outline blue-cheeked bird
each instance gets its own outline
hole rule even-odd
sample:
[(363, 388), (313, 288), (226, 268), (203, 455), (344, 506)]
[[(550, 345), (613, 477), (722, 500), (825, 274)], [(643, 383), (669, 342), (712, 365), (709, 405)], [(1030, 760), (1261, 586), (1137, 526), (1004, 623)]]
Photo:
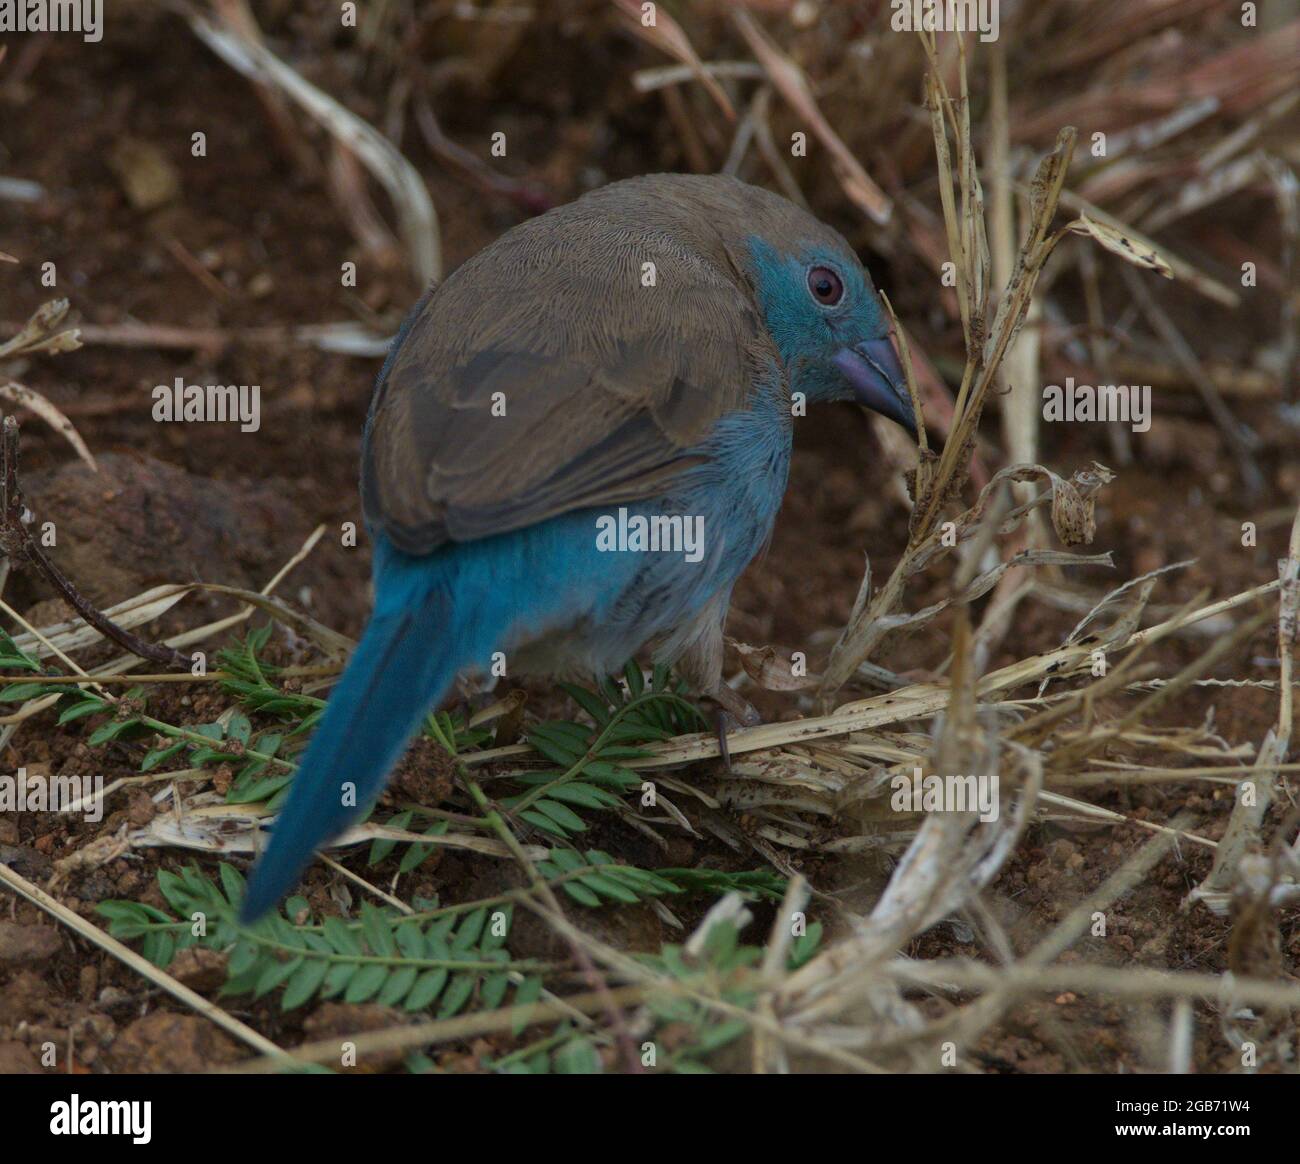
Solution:
[[(860, 261), (840, 235), (782, 197), (724, 176), (653, 175), (612, 184), (515, 227), (458, 269), (419, 303), (400, 331), (379, 376), (365, 431), (361, 487), (364, 513), (373, 542), (375, 609), (314, 733), (250, 884), (242, 915), (258, 918), (294, 886), (316, 848), (341, 832), (373, 802), (416, 729), (462, 671), (487, 668), (494, 653), (503, 651), (509, 672), (605, 676), (647, 644), (700, 692), (726, 707), (744, 704), (722, 680), (723, 628), (733, 584), (769, 538), (786, 487), (796, 403), (854, 400), (916, 431), (913, 413), (881, 304)], [(597, 542), (600, 521), (622, 508), (631, 516), (690, 518), (703, 533), (701, 551), (610, 552)]]

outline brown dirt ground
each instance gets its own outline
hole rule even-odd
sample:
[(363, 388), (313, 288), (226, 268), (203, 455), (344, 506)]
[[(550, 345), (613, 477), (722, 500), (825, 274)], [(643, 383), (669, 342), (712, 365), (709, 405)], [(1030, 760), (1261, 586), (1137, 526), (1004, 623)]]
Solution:
[[(39, 101), (0, 89), (5, 142), (0, 168), (41, 182), (52, 196), (34, 208), (0, 202), (0, 247), (23, 261), (0, 269), (0, 320), (17, 322), (48, 297), (33, 273), (48, 258), (83, 321), (103, 325), (131, 319), (223, 328), (324, 321), (402, 309), (418, 292), (404, 272), (367, 271), (363, 304), (339, 286), (338, 263), (357, 249), (321, 184), (297, 177), (280, 156), (253, 92), (169, 19), (162, 30), (143, 19), (97, 53), (52, 43), (30, 68)], [(377, 363), (289, 347), (230, 344), (213, 353), (95, 347), (26, 366), (21, 378), (64, 408), (104, 461), (102, 480), (71, 463), (66, 446), (34, 419), (24, 429), (24, 471), (29, 503), (63, 530), (59, 552), (68, 570), (98, 602), (115, 601), (160, 581), (190, 578), (260, 585), (317, 525), (359, 520), (355, 483), (360, 428)], [(736, 594), (730, 633), (747, 642), (796, 645), (845, 621), (860, 577), (864, 545), (881, 579), (906, 539), (906, 521), (866, 419), (847, 410), (811, 417), (801, 426), (789, 495), (770, 553), (747, 573)], [(73, 1047), (77, 1071), (192, 1071), (238, 1058), (243, 1049), (107, 956), (60, 931), (33, 907), (5, 897), (3, 919), (21, 929), (0, 933), (0, 1071), (33, 1069), (41, 1042)], [(1220, 597), (1272, 578), (1286, 535), (1280, 520), (1262, 528), (1258, 550), (1240, 547), (1240, 521), (1295, 503), (1294, 440), (1274, 435), (1262, 458), (1271, 496), (1246, 510), (1211, 427), (1197, 414), (1159, 418), (1139, 464), (1123, 472), (1099, 505), (1097, 549), (1115, 549), (1117, 579), (1192, 555), (1201, 561), (1159, 591), (1161, 602), (1184, 602), (1204, 586)], [(638, 141), (656, 158), (655, 129), (601, 105), (602, 92), (556, 94), (542, 77), (492, 114), (525, 148), (510, 168), (543, 180), (558, 201), (579, 191), (579, 158), (595, 147), (609, 179), (644, 168)], [(1150, 1070), (1139, 1034), (1146, 1014), (1101, 998), (1058, 997), (1024, 1005), (978, 1047), (989, 1072)], [(1146, 838), (1135, 829), (1035, 827), (990, 894), (1018, 949), (1027, 948)], [(1203, 851), (1183, 848), (1115, 908), (1117, 936), (1066, 955), (1169, 969), (1224, 970), (1227, 923), (1178, 905), (1209, 865)], [(264, 425), (255, 438), (218, 426), (203, 434), (150, 421), (147, 390), (178, 375), (197, 382), (259, 382), (263, 387)], [(34, 813), (0, 819), (0, 858), (35, 880), (82, 845), (154, 810), (145, 795), (120, 798), (97, 826)], [(367, 611), (367, 549), (345, 550), (328, 536), (284, 592), (328, 625), (356, 635)], [(469, 190), (413, 146), (443, 220), (449, 267), (458, 263), (521, 217), (516, 207)], [(0, 768), (103, 769), (106, 779), (136, 770), (140, 745), (87, 749), (85, 722), (56, 731), (48, 713), (0, 756)], [(130, 208), (106, 159), (111, 143), (128, 136), (156, 144), (182, 177), (182, 198), (146, 215)], [(60, 897), (87, 918), (104, 898), (131, 897), (162, 906), (153, 873), (184, 858), (153, 851), (114, 861), (64, 885)], [(1197, 691), (1166, 711), (1168, 723), (1195, 723), (1211, 712), (1228, 742), (1260, 741), (1275, 715), (1273, 697), (1249, 690)], [(235, 1011), (282, 1043), (385, 1022), (371, 1007), (313, 1006), (285, 1016), (268, 1000)], [(1191, 807), (1205, 835), (1220, 834), (1231, 801), (1188, 786), (1169, 785), (1131, 793), (1099, 792), (1099, 802), (1156, 822)], [(490, 893), (510, 872), (451, 855), (421, 868), (406, 893)], [(1075, 618), (1028, 604), (994, 666), (1056, 644)], [(1210, 1006), (1197, 1007), (1197, 1066), (1204, 1072), (1236, 1066)], [(646, 948), (664, 936), (649, 911), (608, 911), (599, 922), (622, 944)], [(880, 661), (900, 670), (939, 664), (946, 644), (930, 633), (895, 642)], [(1075, 431), (1048, 444), (1046, 459), (1058, 472), (1105, 456), (1101, 440)], [(1220, 674), (1274, 674), (1271, 631), (1220, 668)], [(160, 709), (194, 723), (226, 705), (217, 693), (163, 696)], [(941, 925), (909, 952), (924, 957), (982, 953)], [(11, 580), (7, 598), (27, 610), (52, 598), (43, 584), (24, 574)], [(201, 258), (227, 290), (220, 295), (175, 260), (169, 238)], [(862, 869), (813, 863), (809, 871), (850, 895)], [(681, 840), (672, 864), (729, 860), (724, 850)], [(1287, 968), (1300, 956), (1300, 927), (1294, 910), (1279, 919)], [(470, 1071), (491, 1041), (447, 1051), (446, 1066)], [(186, 980), (215, 997), (220, 967), (184, 966)], [(483, 117), (464, 107), (444, 127), (454, 136), (483, 130)], [(1198, 644), (1179, 640), (1161, 658), (1167, 673), (1193, 658)], [(186, 145), (196, 126), (209, 133), (208, 161), (190, 159)], [(633, 858), (655, 859), (623, 836), (597, 839)], [(790, 715), (784, 696), (759, 696), (768, 716)], [(310, 874), (311, 897), (328, 904), (325, 871)], [(521, 930), (520, 943), (542, 947), (549, 936)], [(908, 295), (894, 295), (907, 318)]]

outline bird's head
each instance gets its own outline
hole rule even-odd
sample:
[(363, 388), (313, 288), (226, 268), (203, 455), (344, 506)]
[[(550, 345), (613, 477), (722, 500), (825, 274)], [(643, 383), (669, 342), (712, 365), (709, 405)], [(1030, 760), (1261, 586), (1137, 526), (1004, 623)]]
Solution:
[(802, 208), (775, 193), (728, 176), (661, 174), (620, 181), (588, 194), (573, 205), (576, 211), (603, 219), (618, 218), (621, 234), (640, 232), (647, 254), (669, 243), (681, 255), (701, 258), (720, 275), (738, 279), (757, 307), (787, 369), (790, 392), (812, 402), (853, 400), (895, 421), (915, 435), (916, 421), (903, 372), (891, 341), (887, 314), (860, 260), (841, 235)]
[(766, 238), (751, 235), (747, 241), (750, 278), (764, 319), (789, 371), (791, 393), (802, 393), (809, 402), (853, 400), (895, 421), (916, 436), (916, 421), (901, 365), (889, 336), (888, 317), (865, 269), (848, 245), (830, 230), (815, 222), (816, 232), (805, 241), (775, 245)]

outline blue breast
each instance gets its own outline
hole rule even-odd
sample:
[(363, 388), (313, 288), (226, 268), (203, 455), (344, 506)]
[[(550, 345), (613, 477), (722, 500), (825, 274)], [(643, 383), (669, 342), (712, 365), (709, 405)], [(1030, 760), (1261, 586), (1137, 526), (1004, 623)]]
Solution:
[(426, 557), (414, 558), (395, 550), (382, 536), (376, 536), (376, 590), (382, 607), (400, 609), (430, 586), (431, 577), (447, 598), (458, 637), (477, 666), (486, 670), (493, 651), (505, 651), (509, 673), (541, 671), (580, 675), (616, 672), (641, 646), (687, 624), (717, 592), (729, 588), (769, 539), (786, 486), (791, 448), (791, 412), (777, 370), (756, 391), (751, 408), (721, 417), (708, 439), (694, 451), (700, 460), (674, 479), (671, 491), (661, 498), (597, 510), (579, 510), (521, 529), (475, 541), (449, 545)]

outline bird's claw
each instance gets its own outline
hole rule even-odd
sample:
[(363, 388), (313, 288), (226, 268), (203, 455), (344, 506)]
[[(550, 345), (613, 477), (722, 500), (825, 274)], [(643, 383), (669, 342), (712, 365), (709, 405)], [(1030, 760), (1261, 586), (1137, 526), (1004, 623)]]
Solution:
[(728, 737), (729, 732), (742, 727), (753, 727), (762, 723), (762, 718), (756, 709), (735, 690), (725, 684), (710, 696), (718, 706), (715, 722), (720, 757), (726, 770), (731, 772), (731, 764)]

